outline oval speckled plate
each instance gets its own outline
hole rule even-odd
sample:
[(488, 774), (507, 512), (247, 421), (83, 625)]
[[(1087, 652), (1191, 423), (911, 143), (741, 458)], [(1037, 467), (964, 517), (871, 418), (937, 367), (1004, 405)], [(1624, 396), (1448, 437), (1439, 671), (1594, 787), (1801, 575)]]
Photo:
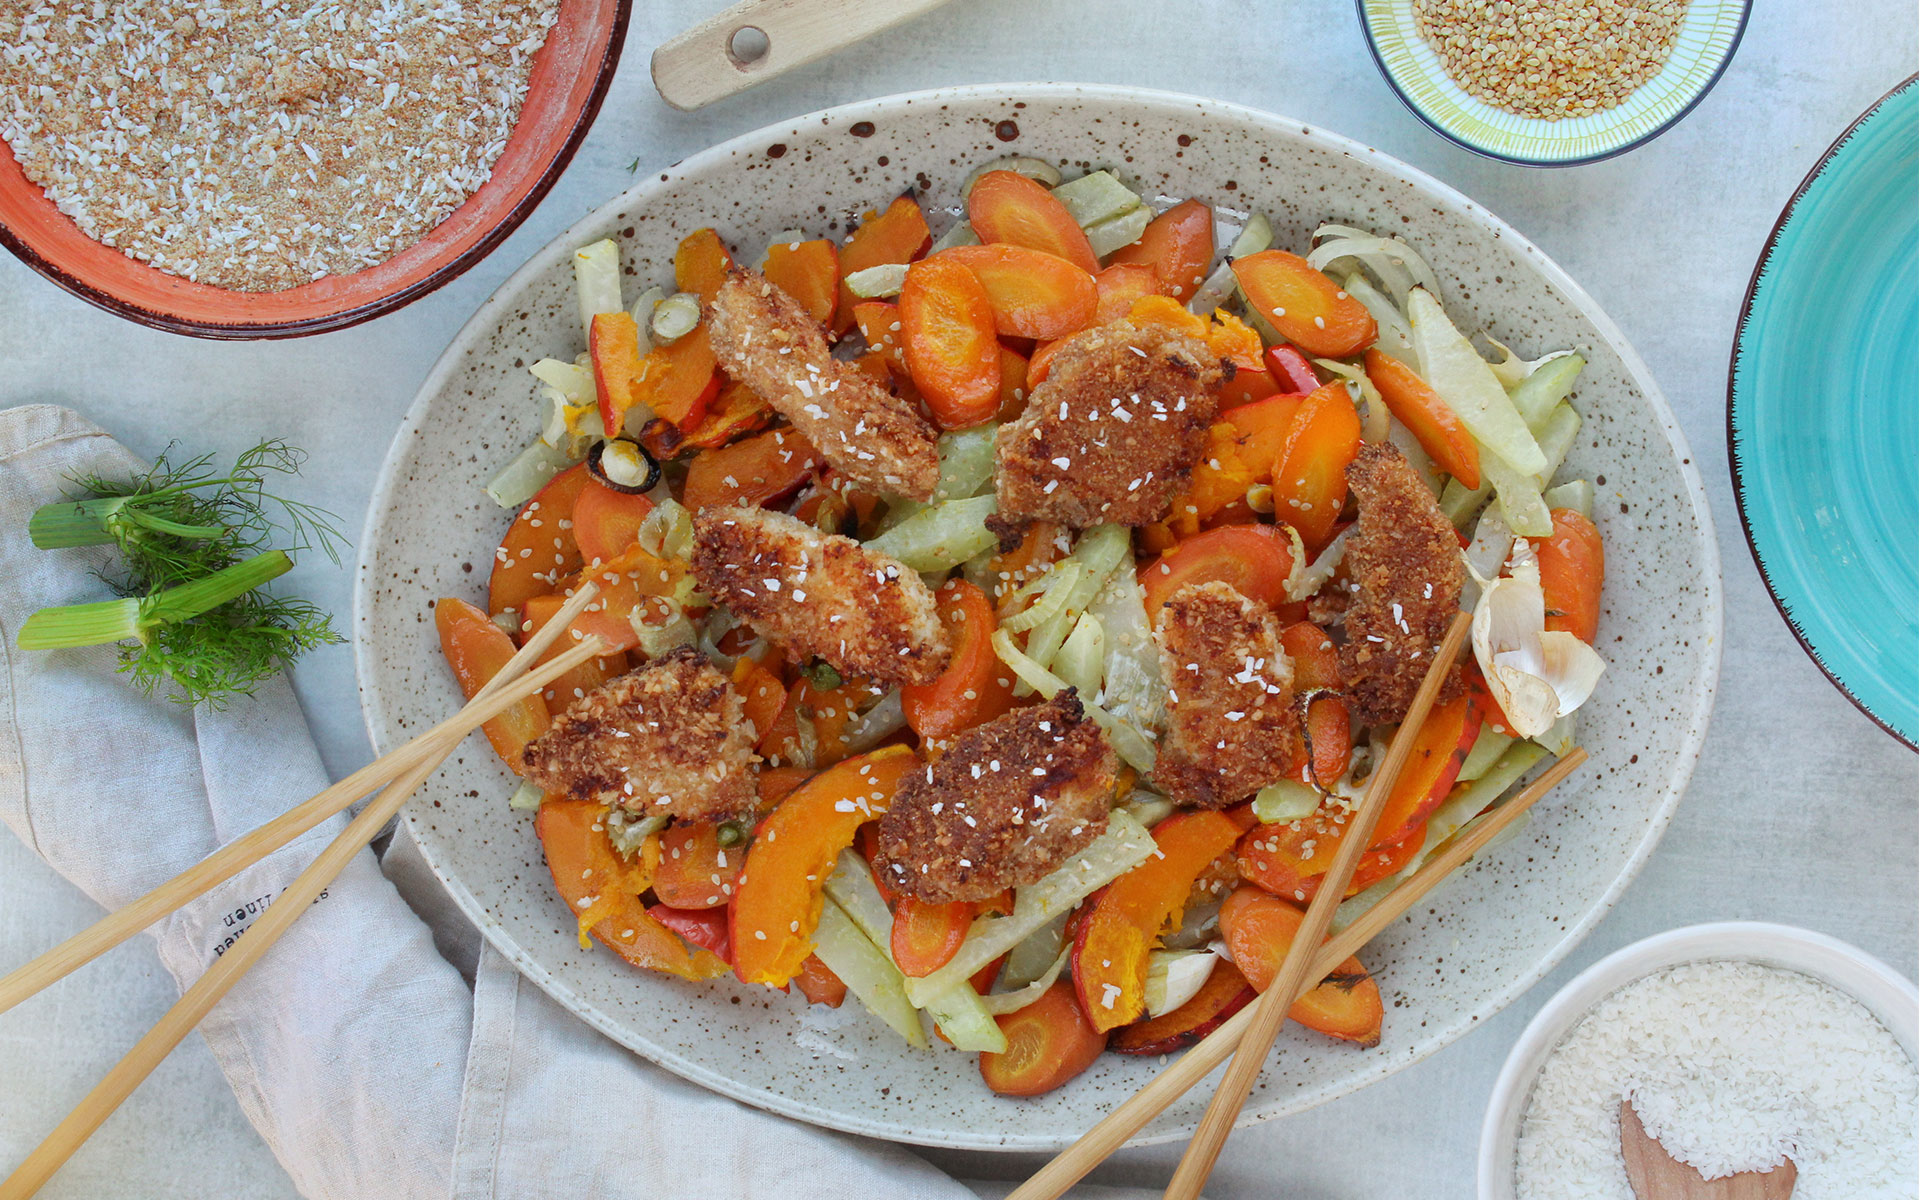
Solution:
[(1920, 205), (1916, 193), (1918, 84), (1911, 78), (1872, 106), (1821, 158), (1787, 205), (1757, 265), (1739, 326), (1729, 377), (1728, 439), (1734, 488), (1749, 546), (1776, 605), (1807, 653), (1850, 701), (1911, 748), (1920, 734), (1920, 627), (1913, 602), (1920, 583), (1920, 496), (1915, 475), (1920, 349)]
[[(1269, 213), (1283, 245), (1300, 246), (1321, 219), (1392, 229), (1416, 243), (1438, 269), (1452, 313), (1530, 355), (1577, 346), (1591, 364), (1576, 399), (1587, 422), (1568, 469), (1596, 480), (1610, 561), (1600, 644), (1611, 665), (1590, 706), (1583, 737), (1595, 761), (1541, 805), (1530, 831), (1467, 870), (1364, 952), (1387, 1002), (1384, 1043), (1368, 1052), (1290, 1027), (1241, 1118), (1248, 1123), (1300, 1110), (1351, 1091), (1435, 1052), (1516, 997), (1569, 952), (1631, 880), (1662, 832), (1693, 764), (1707, 723), (1720, 655), (1719, 567), (1705, 499), (1681, 435), (1644, 366), (1592, 300), (1524, 238), (1456, 192), (1372, 150), (1282, 118), (1203, 100), (1110, 87), (1003, 84), (894, 97), (797, 118), (719, 146), (652, 177), (587, 217), (533, 258), (468, 322), (427, 379), (389, 455), (364, 534), (356, 598), (356, 655), (367, 723), (382, 751), (458, 707), (459, 695), (439, 655), (429, 604), (442, 594), (477, 598), (507, 517), (481, 493), (489, 474), (522, 446), (536, 425), (527, 361), (576, 352), (580, 338), (569, 256), (579, 244), (617, 234), (640, 281), (668, 278), (677, 240), (707, 224), (749, 254), (780, 229), (844, 230), (847, 217), (913, 186), (935, 212), (950, 212), (970, 167), (1013, 150), (1081, 165), (1118, 165), (1153, 193)], [(1071, 1085), (1033, 1101), (996, 1098), (981, 1085), (973, 1054), (912, 1051), (852, 1002), (834, 1011), (726, 980), (699, 986), (632, 969), (605, 950), (580, 950), (569, 909), (555, 895), (529, 820), (504, 805), (514, 781), (476, 736), (409, 807), (405, 819), (456, 902), (527, 976), (608, 1036), (689, 1079), (761, 1107), (849, 1132), (945, 1147), (1036, 1150), (1062, 1147), (1156, 1072), (1156, 1060), (1107, 1056)], [(1197, 1090), (1142, 1132), (1143, 1143), (1190, 1133), (1207, 1101)]]

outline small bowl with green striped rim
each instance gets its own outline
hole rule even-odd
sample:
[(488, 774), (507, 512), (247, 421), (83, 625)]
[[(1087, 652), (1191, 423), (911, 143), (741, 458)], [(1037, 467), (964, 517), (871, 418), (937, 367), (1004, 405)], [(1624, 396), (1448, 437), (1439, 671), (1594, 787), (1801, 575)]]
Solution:
[(1568, 166), (1594, 162), (1626, 152), (1659, 136), (1691, 111), (1722, 75), (1746, 27), (1751, 0), (1690, 0), (1669, 58), (1661, 69), (1614, 107), (1588, 115), (1552, 121), (1509, 113), (1470, 94), (1446, 72), (1441, 59), (1419, 29), (1412, 0), (1357, 0), (1361, 23), (1376, 62), (1392, 89), (1416, 116), (1443, 137), (1477, 154), (1520, 165)]

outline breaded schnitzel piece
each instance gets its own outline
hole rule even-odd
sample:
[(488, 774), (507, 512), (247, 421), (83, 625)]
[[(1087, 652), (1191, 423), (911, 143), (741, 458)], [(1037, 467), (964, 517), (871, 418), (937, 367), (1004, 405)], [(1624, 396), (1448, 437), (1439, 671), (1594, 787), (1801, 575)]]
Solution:
[(1344, 565), (1354, 588), (1344, 616), (1346, 642), (1341, 651), (1341, 670), (1349, 705), (1358, 726), (1399, 722), (1406, 712), (1458, 607), (1466, 575), (1459, 542), (1432, 494), (1397, 449), (1382, 443), (1367, 443), (1346, 470), (1350, 489), (1358, 505), (1358, 521), (1346, 547)]
[(1054, 356), (1048, 376), (1036, 387), (1021, 417), (1001, 427), (996, 438), (999, 511), (1004, 518), (1036, 518), (1081, 528), (1110, 522), (1139, 527), (1164, 517), (1173, 496), (1185, 487), (1217, 410), (1216, 393), (1228, 370), (1199, 340), (1163, 328), (1118, 321), (1078, 334)]
[(742, 382), (789, 420), (832, 466), (856, 482), (880, 492), (926, 501), (932, 497), (940, 475), (935, 429), (907, 399), (896, 396), (857, 369), (831, 356), (822, 328), (795, 301), (756, 272), (735, 269), (707, 307), (708, 332), (720, 366), (731, 377)]
[(879, 852), (873, 864), (890, 887), (929, 903), (979, 900), (1041, 879), (1104, 832), (1119, 761), (1101, 729), (1086, 717), (1072, 688), (1045, 703), (1017, 709), (961, 734), (937, 761), (905, 777), (880, 825)]
[(741, 617), (797, 660), (822, 657), (842, 674), (862, 676), (888, 685), (932, 682), (947, 665), (952, 648), (933, 593), (915, 571), (844, 536), (827, 534), (793, 517), (756, 507), (712, 506), (695, 513), (692, 569), (702, 590)]
[(548, 792), (620, 807), (642, 815), (667, 815), (686, 821), (725, 821), (748, 813), (756, 806), (754, 730), (746, 720), (742, 698), (719, 671), (695, 648), (683, 647), (601, 685), (554, 719), (550, 729), (525, 749), (526, 778)]
[(1162, 607), (1156, 622), (1163, 676), (1169, 688), (1168, 724), (1153, 773), (1154, 780), (1179, 804), (1216, 809), (1232, 806), (1291, 772), (1297, 717), (1293, 705), (1293, 670), (1280, 638), (1280, 624), (1270, 608), (1250, 600), (1225, 582), (1183, 585)]

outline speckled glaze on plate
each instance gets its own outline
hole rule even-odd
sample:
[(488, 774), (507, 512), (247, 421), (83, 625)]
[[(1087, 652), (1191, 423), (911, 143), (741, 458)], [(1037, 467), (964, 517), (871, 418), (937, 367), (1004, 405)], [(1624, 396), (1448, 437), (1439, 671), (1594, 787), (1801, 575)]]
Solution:
[[(1384, 1043), (1370, 1052), (1288, 1027), (1240, 1120), (1245, 1124), (1299, 1111), (1373, 1082), (1442, 1048), (1516, 997), (1571, 951), (1638, 871), (1672, 814), (1705, 734), (1720, 657), (1719, 565), (1704, 494), (1681, 435), (1643, 364), (1589, 297), (1524, 238), (1458, 193), (1373, 150), (1277, 116), (1189, 97), (1113, 87), (991, 85), (892, 97), (797, 118), (734, 140), (654, 175), (575, 225), (532, 259), (469, 321), (427, 379), (390, 452), (365, 528), (356, 594), (356, 656), (366, 720), (375, 745), (384, 751), (456, 709), (460, 697), (440, 657), (429, 605), (441, 594), (478, 598), (507, 517), (482, 494), (482, 485), (535, 431), (534, 391), (524, 365), (541, 355), (575, 353), (581, 340), (568, 255), (580, 243), (617, 234), (639, 285), (669, 278), (673, 246), (689, 231), (710, 224), (749, 258), (780, 229), (845, 232), (847, 217), (914, 186), (943, 226), (969, 169), (1014, 150), (1080, 166), (1114, 166), (1163, 197), (1200, 197), (1228, 210), (1268, 212), (1282, 245), (1298, 247), (1323, 218), (1399, 232), (1437, 268), (1452, 315), (1530, 355), (1577, 346), (1591, 364), (1575, 397), (1586, 422), (1568, 470), (1598, 481), (1597, 515), (1610, 556), (1599, 646), (1610, 662), (1582, 731), (1594, 761), (1540, 805), (1530, 829), (1465, 870), (1363, 953), (1387, 1003)], [(972, 1053), (912, 1051), (852, 1001), (833, 1011), (726, 979), (699, 986), (632, 969), (604, 949), (581, 950), (526, 816), (505, 808), (514, 781), (476, 734), (408, 807), (404, 818), (457, 903), (525, 975), (608, 1036), (693, 1081), (752, 1104), (825, 1126), (888, 1139), (959, 1148), (1041, 1150), (1062, 1147), (1158, 1071), (1157, 1060), (1107, 1055), (1071, 1085), (1036, 1100), (998, 1099), (982, 1085)], [(1207, 1100), (1198, 1090), (1146, 1128), (1136, 1142), (1165, 1141), (1191, 1132)]]

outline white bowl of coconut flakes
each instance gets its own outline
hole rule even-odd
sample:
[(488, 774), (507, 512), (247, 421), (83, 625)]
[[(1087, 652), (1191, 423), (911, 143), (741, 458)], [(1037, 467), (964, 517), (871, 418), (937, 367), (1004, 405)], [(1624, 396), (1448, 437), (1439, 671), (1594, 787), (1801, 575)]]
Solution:
[(1908, 1200), (1916, 1194), (1916, 1101), (1920, 1096), (1920, 1001), (1913, 983), (1854, 947), (1824, 935), (1780, 925), (1734, 922), (1686, 927), (1632, 944), (1587, 969), (1551, 999), (1523, 1032), (1496, 1082), (1481, 1134), (1478, 1174), (1480, 1200), (1634, 1200), (1619, 1147), (1618, 1103), (1631, 1097), (1646, 1129), (1673, 1155), (1711, 1178), (1742, 1170), (1769, 1170), (1789, 1155), (1799, 1171), (1794, 1200)]

